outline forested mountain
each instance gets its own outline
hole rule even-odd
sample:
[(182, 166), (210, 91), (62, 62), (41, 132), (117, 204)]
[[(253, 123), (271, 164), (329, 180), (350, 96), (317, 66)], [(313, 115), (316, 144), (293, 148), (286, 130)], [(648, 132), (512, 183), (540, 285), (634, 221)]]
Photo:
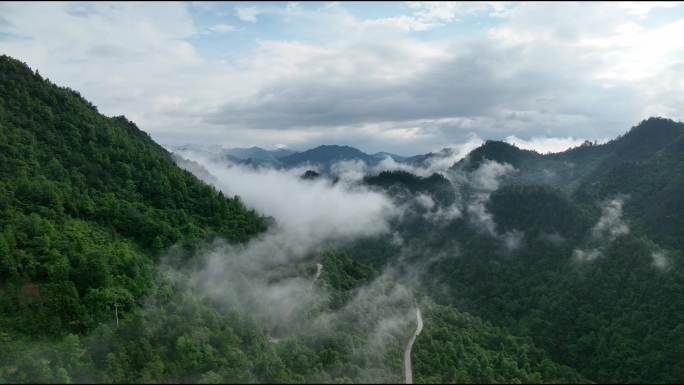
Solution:
[[(91, 351), (82, 357), (86, 348), (79, 336), (102, 333), (99, 348), (105, 348), (117, 338), (105, 324), (111, 325), (113, 310), (118, 311), (124, 325), (127, 318), (132, 322), (144, 302), (160, 288), (155, 262), (170, 245), (177, 245), (176, 255), (189, 259), (203, 243), (216, 236), (239, 243), (264, 230), (266, 224), (255, 212), (245, 208), (238, 198), (229, 198), (176, 166), (170, 154), (124, 117), (106, 118), (77, 93), (54, 85), (16, 60), (3, 55), (0, 59), (0, 176), (0, 337), (3, 341), (0, 369), (1, 381), (48, 381), (85, 380), (93, 358), (96, 366), (112, 364), (109, 356), (98, 357)], [(125, 344), (136, 343), (130, 338)]]
[[(424, 210), (397, 225), (402, 238), (418, 249), (408, 256), (416, 261), (441, 252), (445, 256), (429, 264), (431, 289), (426, 289), (439, 303), (449, 304), (509, 329), (516, 335), (529, 336), (555, 360), (576, 369), (587, 378), (599, 382), (684, 382), (684, 372), (678, 363), (684, 361), (684, 290), (684, 269), (681, 262), (684, 228), (680, 213), (684, 205), (684, 124), (661, 118), (650, 118), (633, 127), (628, 133), (603, 145), (588, 144), (557, 154), (542, 155), (500, 142), (489, 141), (456, 164), (445, 174), (452, 182), (453, 193), (461, 199), (457, 206), (460, 214), (446, 224), (427, 220)], [(371, 240), (351, 250), (375, 265), (386, 264), (399, 249), (381, 253)], [(419, 178), (401, 177), (401, 183), (416, 191), (421, 184)], [(389, 184), (371, 183), (404, 200)]]
[(371, 164), (376, 162), (376, 158), (370, 155), (366, 154), (355, 148), (347, 146), (328, 145), (324, 145), (315, 148), (281, 158), (281, 162), (287, 167), (292, 167), (310, 165), (317, 165), (327, 171), (333, 163), (341, 161), (356, 160)]
[(224, 148), (220, 146), (183, 145), (181, 146), (168, 146), (169, 150), (180, 152), (195, 152), (216, 161), (248, 165), (258, 167), (277, 167), (282, 166), (280, 159), (296, 153), (297, 152), (288, 149), (266, 150), (255, 146), (247, 148)]
[(455, 197), (453, 189), (450, 182), (441, 174), (435, 173), (428, 177), (421, 177), (405, 171), (383, 171), (377, 175), (369, 176), (364, 179), (364, 183), (371, 186), (377, 186), (390, 191), (397, 198), (402, 192), (406, 192), (403, 197), (403, 200), (411, 199), (414, 196), (421, 193), (430, 195), (435, 201), (444, 206), (448, 206), (454, 203)]
[(266, 150), (255, 146), (248, 148), (222, 148), (218, 146), (206, 146), (185, 145), (181, 146), (170, 146), (169, 148), (180, 153), (189, 152), (199, 153), (215, 161), (257, 167), (284, 168), (292, 168), (305, 166), (318, 168), (324, 172), (329, 173), (331, 166), (340, 161), (358, 161), (368, 165), (374, 165), (388, 157), (400, 163), (411, 163), (405, 158), (394, 154), (382, 152), (370, 155), (350, 146), (325, 145), (299, 152), (286, 149)]
[(372, 154), (373, 157), (379, 160), (382, 160), (388, 157), (392, 159), (397, 162), (405, 162), (407, 158), (407, 157), (397, 155), (392, 153), (386, 152), (377, 152), (379, 153)]
[(472, 171), (488, 160), (511, 164), (517, 171), (514, 177), (504, 180), (503, 184), (532, 185), (544, 185), (559, 189), (571, 195), (577, 203), (591, 208), (596, 202), (620, 195), (625, 198), (624, 207), (625, 213), (634, 221), (634, 225), (658, 242), (681, 250), (684, 245), (684, 224), (682, 216), (676, 214), (684, 207), (684, 131), (684, 123), (661, 118), (649, 118), (631, 129), (625, 134), (605, 144), (597, 145), (589, 143), (560, 153), (542, 155), (532, 151), (520, 149), (504, 142), (488, 141), (452, 167), (452, 170)]
[[(244, 206), (239, 197), (228, 197), (177, 166), (175, 158), (124, 117), (106, 117), (74, 91), (54, 85), (16, 59), (0, 56), (0, 288), (0, 382), (336, 382), (402, 382), (402, 349), (413, 324), (397, 322), (414, 308), (402, 281), (357, 260), (355, 256), (333, 251), (317, 253), (297, 263), (273, 265), (268, 278), (288, 282), (308, 276), (314, 260), (322, 267), (307, 290), (321, 293), (299, 326), (271, 328), (246, 308), (228, 306), (198, 289), (198, 280), (189, 279), (217, 238), (238, 250), (265, 233), (271, 221)], [(426, 296), (420, 300), (428, 321), (440, 327), (427, 330), (416, 346), (416, 378), (420, 381), (452, 381), (579, 382), (585, 380), (577, 371), (555, 362), (527, 336), (512, 337), (507, 329), (461, 312), (448, 305), (437, 305)], [(421, 182), (428, 191), (445, 188), (449, 182), (438, 174)], [(397, 324), (380, 335), (378, 330)], [(404, 293), (397, 299), (387, 293)], [(274, 339), (270, 333), (286, 333)]]
[[(578, 188), (578, 183), (600, 184), (612, 169), (621, 166), (636, 166), (642, 162), (654, 161), (660, 163), (660, 153), (684, 137), (684, 123), (661, 118), (649, 118), (631, 129), (625, 134), (607, 143), (598, 145), (587, 141), (582, 145), (559, 153), (541, 154), (534, 151), (520, 149), (510, 144), (499, 141), (488, 141), (452, 167), (452, 170), (475, 170), (486, 160), (508, 163), (516, 168), (519, 172), (510, 182), (520, 184), (545, 184), (560, 188), (566, 191), (573, 191)], [(657, 172), (663, 174), (670, 172), (668, 164), (663, 164), (665, 168)], [(626, 182), (624, 188), (630, 188)], [(674, 148), (671, 152), (677, 153)]]
[(332, 167), (340, 162), (352, 162), (374, 169), (380, 167), (382, 163), (388, 160), (406, 168), (414, 167), (421, 168), (430, 166), (432, 162), (451, 159), (455, 157), (455, 148), (445, 148), (440, 151), (406, 157), (387, 152), (380, 152), (369, 154), (351, 146), (331, 145), (323, 145), (299, 152), (287, 149), (267, 150), (255, 146), (247, 148), (226, 148), (216, 145), (207, 146), (186, 144), (179, 146), (167, 146), (168, 150), (181, 154), (199, 155), (216, 162), (225, 164), (244, 165), (256, 168), (264, 168), (287, 169), (304, 167), (315, 168), (327, 175), (336, 174)]
[(274, 162), (283, 157), (294, 154), (295, 151), (285, 149), (271, 150), (266, 150), (255, 146), (248, 148), (230, 148), (225, 151), (226, 153), (241, 159), (249, 159), (262, 160), (272, 162)]
[(76, 332), (88, 330), (102, 317), (101, 310), (111, 296), (123, 302), (134, 302), (149, 285), (149, 262), (172, 244), (181, 244), (191, 250), (200, 241), (219, 236), (242, 242), (265, 228), (262, 220), (252, 211), (247, 210), (237, 198), (228, 198), (176, 166), (168, 153), (124, 117), (106, 118), (73, 91), (54, 86), (21, 64), (7, 57), (2, 57), (0, 77), (0, 207), (2, 211), (0, 243), (3, 282), (7, 284), (4, 299), (8, 314), (20, 319), (27, 332), (38, 334), (65, 329)]

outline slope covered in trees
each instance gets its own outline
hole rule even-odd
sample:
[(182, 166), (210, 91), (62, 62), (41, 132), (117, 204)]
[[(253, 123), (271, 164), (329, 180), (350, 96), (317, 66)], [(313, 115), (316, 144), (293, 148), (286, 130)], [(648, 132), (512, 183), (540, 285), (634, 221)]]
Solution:
[[(83, 380), (92, 356), (82, 356), (83, 350), (79, 336), (91, 335), (96, 329), (108, 334), (117, 310), (123, 330), (134, 318), (144, 301), (160, 289), (155, 262), (170, 245), (178, 245), (176, 255), (187, 256), (214, 236), (240, 242), (265, 229), (264, 221), (253, 211), (246, 209), (238, 198), (229, 198), (177, 167), (169, 154), (124, 117), (106, 118), (73, 90), (55, 86), (17, 60), (2, 55), (0, 59), (0, 240), (0, 333), (4, 345), (0, 377), (8, 381), (48, 381)], [(103, 337), (101, 348), (106, 350), (113, 341)]]
[[(411, 310), (412, 304), (407, 295), (394, 300), (390, 293), (406, 293), (399, 278), (387, 276), (343, 253), (331, 252), (316, 256), (324, 267), (319, 281), (310, 289), (320, 291), (324, 300), (305, 315), (306, 325), (319, 327), (293, 329), (279, 341), (272, 340), (266, 327), (246, 309), (226, 306), (198, 291), (188, 276), (201, 263), (202, 252), (214, 237), (235, 243), (246, 242), (266, 229), (266, 220), (244, 206), (237, 197), (229, 198), (176, 166), (172, 156), (124, 117), (107, 118), (74, 91), (54, 85), (18, 61), (3, 55), (0, 61), (0, 299), (0, 382), (203, 382), (402, 382), (401, 355), (408, 327), (381, 333), (387, 322)], [(419, 360), (425, 380), (495, 379), (505, 381), (578, 381), (577, 372), (551, 362), (546, 354), (526, 340), (509, 337), (505, 329), (495, 328), (445, 305), (429, 312), (429, 318), (468, 319), (462, 345), (427, 344)], [(446, 356), (455, 345), (468, 363), (453, 373), (450, 360), (427, 362), (431, 356)], [(303, 274), (300, 265), (278, 267), (285, 276)], [(426, 188), (443, 187), (446, 180), (437, 176), (425, 179)], [(461, 331), (451, 326), (449, 339), (459, 340)]]
[(684, 303), (684, 269), (681, 250), (684, 243), (684, 225), (680, 211), (684, 204), (684, 135), (684, 124), (661, 118), (652, 118), (642, 122), (623, 136), (602, 145), (586, 145), (558, 154), (540, 155), (502, 143), (488, 142), (458, 163), (447, 173), (453, 181), (454, 194), (470, 190), (472, 182), (486, 173), (488, 162), (512, 163), (516, 171), (498, 180), (502, 186), (491, 192), (477, 193), (457, 205), (461, 215), (438, 227), (420, 216), (410, 217), (414, 225), (403, 223), (398, 229), (403, 240), (418, 249), (410, 258), (424, 261), (431, 278), (426, 289), (441, 304), (449, 304), (509, 330), (515, 335), (530, 338), (556, 361), (574, 368), (587, 378), (599, 382), (645, 382), (676, 383), (684, 380), (680, 362), (684, 361), (684, 332), (682, 314)]
[(74, 91), (55, 86), (16, 60), (4, 56), (0, 58), (0, 223), (0, 275), (2, 279), (4, 317), (31, 334), (60, 334), (66, 331), (81, 332), (88, 330), (104, 317), (110, 318), (110, 306), (117, 301), (128, 310), (150, 286), (152, 256), (157, 257), (170, 245), (178, 243), (191, 250), (203, 240), (217, 236), (241, 242), (264, 228), (263, 221), (252, 211), (247, 210), (237, 198), (228, 198), (176, 166), (168, 153), (124, 117), (106, 118)]

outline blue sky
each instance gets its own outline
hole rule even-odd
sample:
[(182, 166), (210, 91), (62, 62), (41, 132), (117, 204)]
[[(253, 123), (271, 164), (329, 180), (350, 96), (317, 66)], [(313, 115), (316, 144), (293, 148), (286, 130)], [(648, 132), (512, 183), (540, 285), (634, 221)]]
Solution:
[(684, 3), (576, 3), (324, 2), (22, 3), (4, 2), (0, 4), (0, 51), (26, 62), (58, 84), (74, 88), (109, 115), (126, 115), (161, 143), (304, 148), (333, 143), (352, 145), (369, 152), (388, 151), (406, 155), (430, 151), (475, 139), (504, 139), (542, 151), (558, 150), (585, 140), (602, 140), (617, 136), (648, 116), (659, 115), (682, 121), (684, 106), (684, 20)]

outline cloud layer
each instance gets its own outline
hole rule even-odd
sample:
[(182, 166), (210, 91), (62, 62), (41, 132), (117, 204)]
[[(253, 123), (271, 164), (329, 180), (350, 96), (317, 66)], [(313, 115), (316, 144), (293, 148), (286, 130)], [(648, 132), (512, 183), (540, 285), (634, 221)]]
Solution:
[(296, 149), (332, 142), (355, 145), (369, 152), (383, 150), (409, 155), (440, 149), (452, 143), (462, 143), (473, 134), (486, 139), (509, 139), (543, 151), (556, 151), (581, 140), (614, 137), (650, 114), (682, 119), (684, 76), (684, 41), (670, 37), (684, 34), (684, 7), (680, 4), (623, 4), (409, 3), (383, 7), (373, 13), (354, 4), (238, 4), (169, 3), (162, 6), (131, 3), (109, 4), (58, 3), (44, 4), (0, 3), (0, 51), (26, 61), (52, 80), (79, 90), (109, 115), (126, 114), (163, 143), (180, 144), (191, 142), (218, 143), (235, 146), (285, 144)]

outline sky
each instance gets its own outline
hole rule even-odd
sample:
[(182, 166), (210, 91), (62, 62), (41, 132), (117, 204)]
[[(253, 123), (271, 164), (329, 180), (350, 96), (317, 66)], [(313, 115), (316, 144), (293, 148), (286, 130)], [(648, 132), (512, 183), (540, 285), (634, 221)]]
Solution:
[(323, 144), (351, 145), (367, 152), (388, 151), (403, 155), (424, 153), (476, 138), (504, 140), (543, 152), (558, 151), (588, 139), (602, 141), (618, 136), (651, 115), (683, 120), (684, 112), (684, 3), (656, 2), (645, 3), (371, 2), (318, 2), (26, 3), (0, 2), (0, 52), (22, 60), (55, 83), (75, 89), (107, 115), (125, 115), (163, 145), (202, 144), (231, 147), (256, 145), (266, 148), (284, 147), (301, 150)]

